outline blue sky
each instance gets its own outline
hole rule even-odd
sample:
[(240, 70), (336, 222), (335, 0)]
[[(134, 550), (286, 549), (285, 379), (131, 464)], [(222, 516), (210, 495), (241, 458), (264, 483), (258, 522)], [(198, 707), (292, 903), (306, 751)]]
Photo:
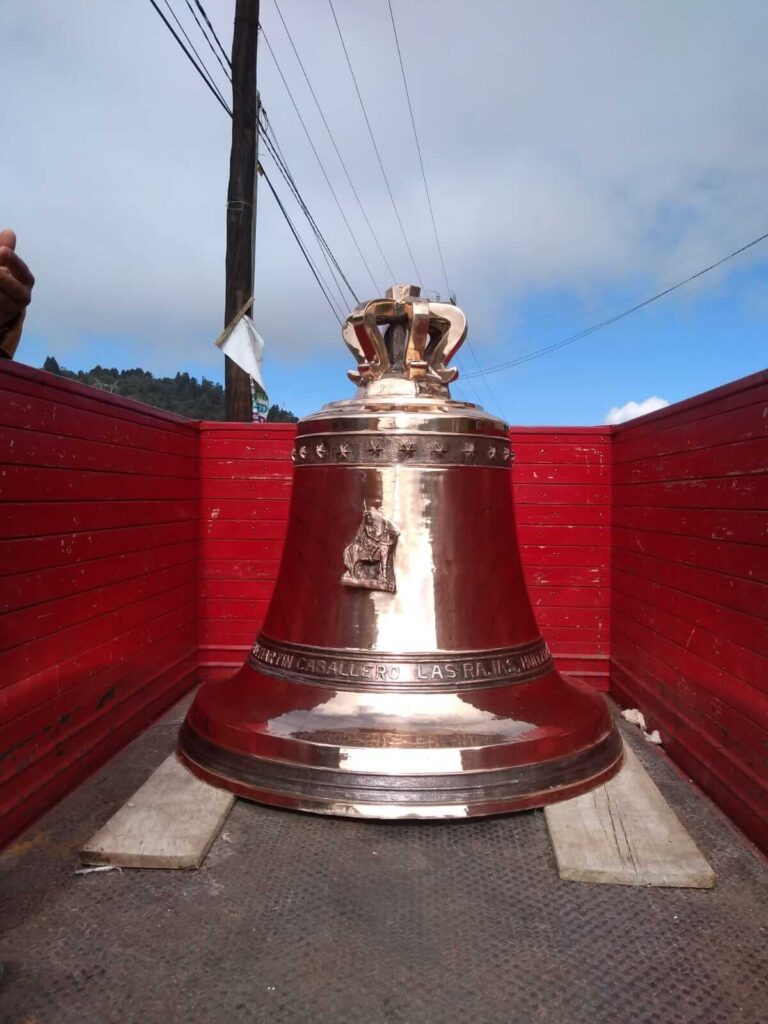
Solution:
[[(484, 0), (459, 37), (455, 31), (458, 0), (393, 1), (450, 282), (468, 317), (474, 354), (487, 367), (564, 338), (674, 283), (768, 230), (765, 182), (768, 178), (768, 69), (760, 43), (768, 30), (768, 5), (760, 1), (614, 4), (601, 0), (516, 5)], [(15, 143), (0, 165), (0, 222), (13, 228), (38, 280), (19, 359), (37, 366), (50, 353), (70, 368), (141, 366), (161, 375), (181, 370), (221, 381), (221, 363), (213, 344), (223, 313), (224, 221), (230, 126), (147, 3), (136, 2), (129, 20), (114, 6), (34, 0), (0, 10), (0, 53), (16, 93), (5, 118)], [(674, 295), (552, 355), (488, 377), (494, 398), (482, 380), (460, 380), (454, 394), (483, 404), (515, 424), (600, 424), (610, 408), (656, 395), (673, 402), (763, 368), (768, 350), (768, 241)], [(260, 189), (255, 320), (267, 343), (264, 372), (272, 399), (302, 415), (351, 391), (345, 376), (350, 363), (336, 324), (264, 186)], [(336, 6), (402, 216), (428, 288), (444, 292), (392, 44), (386, 2), (339, 0)], [(324, 2), (283, 0), (280, 5), (377, 233), (401, 281), (414, 279)], [(259, 78), (263, 100), (295, 177), (360, 297), (373, 292), (268, 54), (261, 48)], [(352, 202), (271, 0), (263, 0), (262, 21), (382, 290), (390, 281)], [(227, 46), (231, 35), (232, 1), (207, 5)], [(466, 347), (457, 360), (465, 374), (477, 368)], [(424, 45), (442, 59), (423, 61)]]

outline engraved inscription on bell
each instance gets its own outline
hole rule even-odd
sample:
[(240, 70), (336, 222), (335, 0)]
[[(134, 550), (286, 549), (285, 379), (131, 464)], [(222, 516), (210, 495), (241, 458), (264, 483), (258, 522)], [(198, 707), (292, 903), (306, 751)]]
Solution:
[(365, 507), (362, 522), (350, 544), (345, 548), (343, 558), (346, 570), (341, 579), (342, 584), (349, 586), (394, 593), (396, 589), (394, 566), (394, 554), (399, 532), (392, 522), (382, 515), (378, 509)]

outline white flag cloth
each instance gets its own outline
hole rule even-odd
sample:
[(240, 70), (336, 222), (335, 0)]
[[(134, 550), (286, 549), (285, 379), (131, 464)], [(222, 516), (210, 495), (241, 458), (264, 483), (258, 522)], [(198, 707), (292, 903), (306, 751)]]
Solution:
[(248, 315), (243, 315), (231, 332), (222, 342), (218, 343), (222, 352), (231, 359), (259, 385), (266, 392), (262, 376), (262, 366), (264, 347), (264, 341), (256, 330), (252, 321)]

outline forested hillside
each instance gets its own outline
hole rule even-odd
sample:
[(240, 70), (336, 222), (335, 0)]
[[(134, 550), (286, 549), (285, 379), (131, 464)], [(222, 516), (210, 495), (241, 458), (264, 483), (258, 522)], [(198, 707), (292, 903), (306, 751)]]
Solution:
[[(213, 420), (225, 420), (224, 390), (222, 386), (203, 377), (201, 382), (185, 372), (179, 372), (173, 377), (156, 377), (150, 372), (138, 368), (119, 371), (115, 368), (105, 368), (98, 365), (87, 371), (71, 371), (61, 366), (54, 357), (50, 356), (45, 359), (43, 370), (64, 377), (157, 407), (192, 419)], [(293, 413), (276, 405), (271, 405), (267, 415), (267, 422), (294, 422), (297, 418)]]

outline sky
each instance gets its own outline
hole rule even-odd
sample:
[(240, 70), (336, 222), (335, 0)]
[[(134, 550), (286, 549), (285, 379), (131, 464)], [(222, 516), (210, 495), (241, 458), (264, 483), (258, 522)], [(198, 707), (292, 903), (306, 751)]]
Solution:
[[(522, 366), (473, 378), (468, 375), (547, 346), (620, 312), (768, 232), (768, 70), (763, 43), (768, 34), (768, 3), (758, 0), (474, 0), (392, 0), (449, 284), (469, 320), (469, 341), (459, 354), (455, 397), (481, 403), (515, 425), (599, 424), (655, 400), (672, 403), (764, 368), (768, 359), (768, 240), (663, 300), (589, 337)], [(69, 369), (140, 366), (162, 376), (182, 371), (223, 381), (222, 358), (213, 343), (223, 325), (226, 200), (231, 124), (146, 0), (10, 0), (0, 6), (0, 50), (4, 87), (0, 173), (0, 227), (12, 227), (37, 281), (18, 360), (38, 367), (49, 354)], [(412, 132), (386, 0), (334, 0), (340, 23), (418, 272), (410, 261), (353, 87), (327, 0), (277, 0), (380, 245), (400, 282), (419, 283), (425, 293), (446, 295)], [(271, 399), (302, 415), (353, 392), (345, 374), (351, 363), (335, 320), (263, 181), (259, 187), (254, 320), (266, 343), (264, 375)], [(261, 22), (376, 282), (370, 281), (265, 44), (259, 46), (258, 75), (261, 98), (293, 176), (359, 298), (373, 298), (393, 282), (363, 219), (299, 68), (273, 0), (261, 0)], [(231, 45), (234, 0), (207, 0), (206, 9), (226, 48)], [(222, 86), (227, 85), (181, 0), (169, 0)], [(286, 203), (305, 239), (309, 231), (283, 188)], [(263, 155), (267, 174), (280, 181), (269, 156)]]

